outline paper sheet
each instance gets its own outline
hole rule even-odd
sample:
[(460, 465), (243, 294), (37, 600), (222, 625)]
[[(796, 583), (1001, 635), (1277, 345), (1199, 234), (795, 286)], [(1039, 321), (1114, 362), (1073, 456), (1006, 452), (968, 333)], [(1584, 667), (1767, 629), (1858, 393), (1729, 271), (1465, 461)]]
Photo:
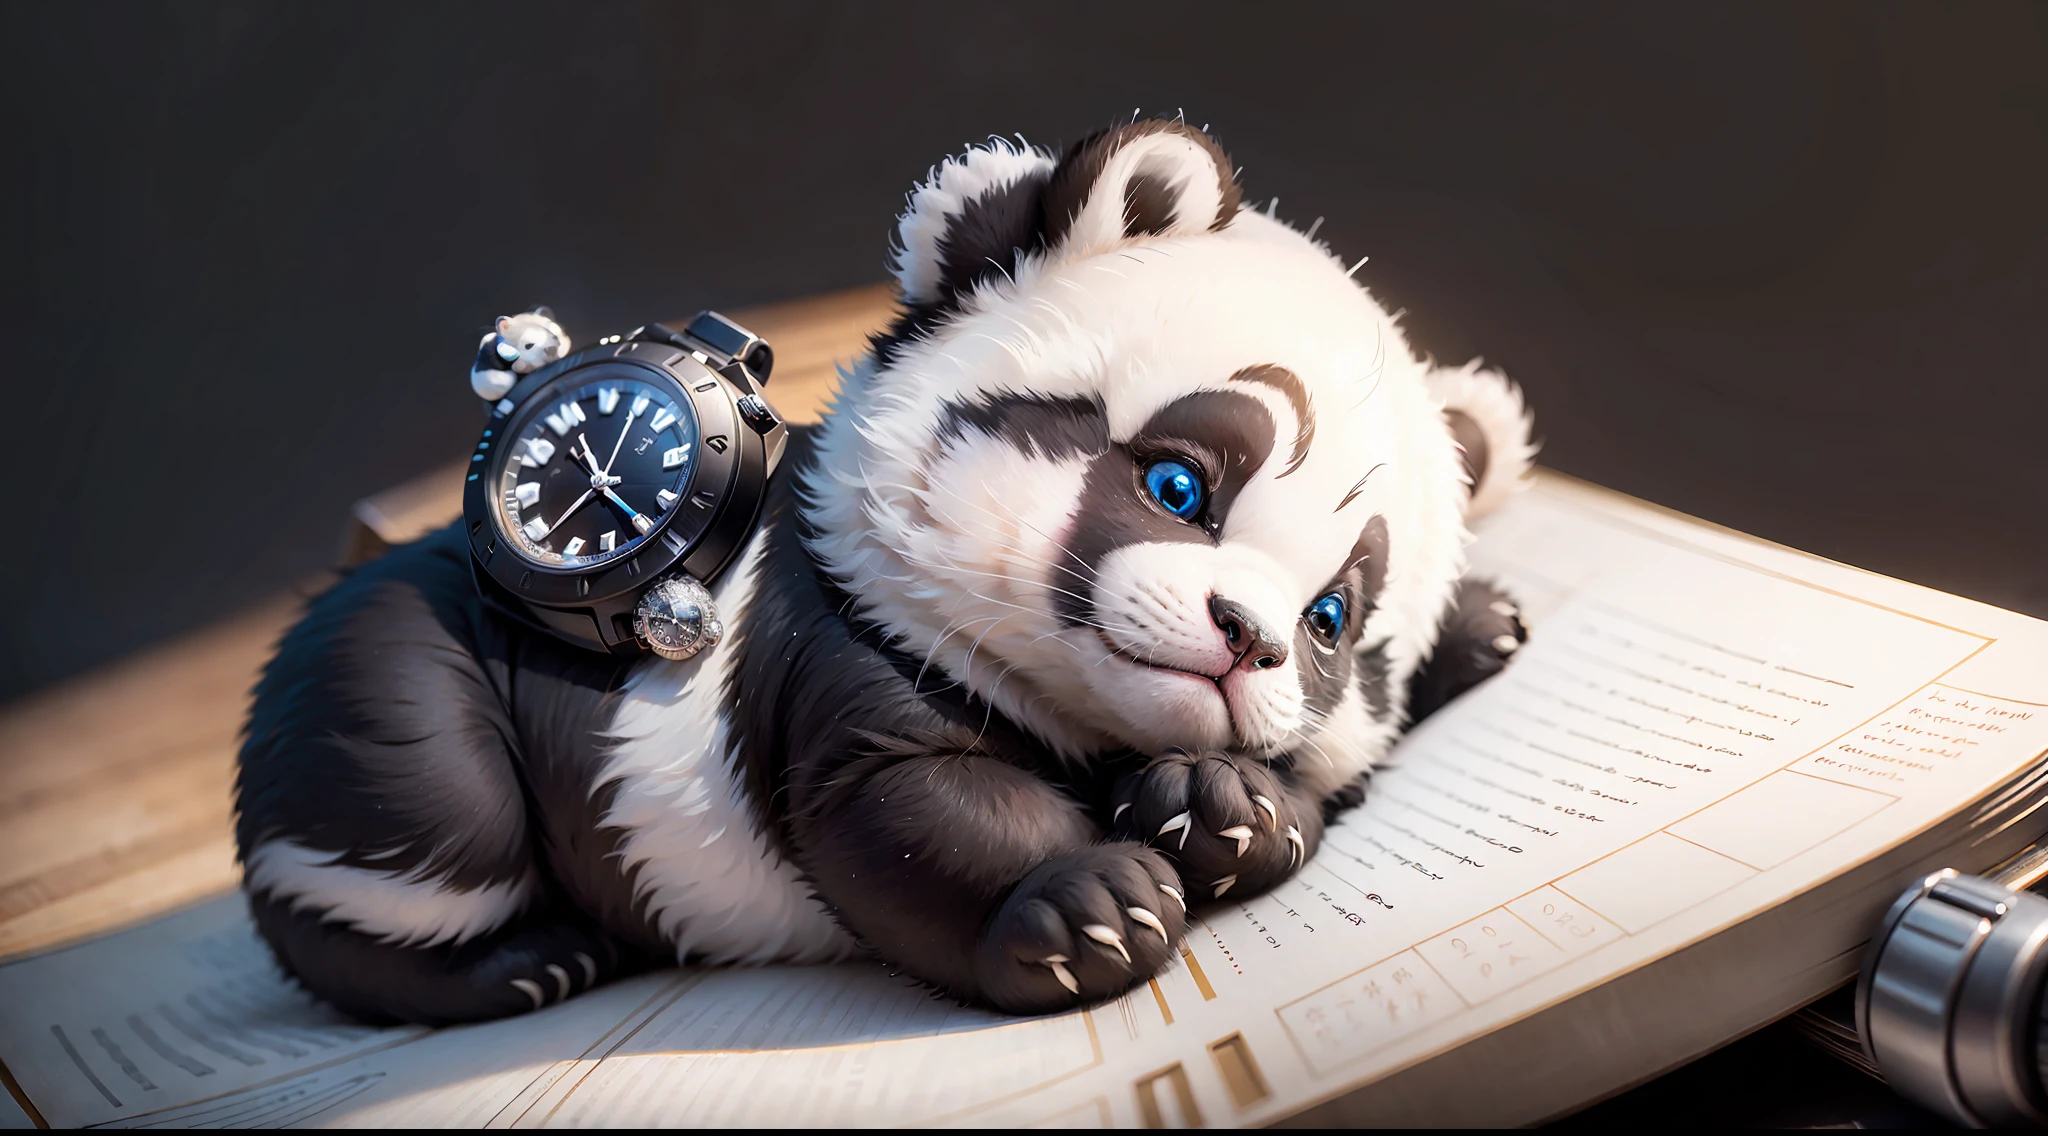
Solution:
[(1490, 523), (1473, 549), (1475, 568), (1503, 579), (1528, 608), (1533, 637), (1509, 672), (1420, 726), (1374, 783), (1369, 803), (1333, 826), (1318, 857), (1276, 893), (1206, 911), (1168, 971), (1105, 1007), (1024, 1021), (942, 1005), (876, 966), (668, 972), (617, 985), (520, 1019), (449, 1031), (361, 1029), (310, 1003), (275, 973), (233, 897), (105, 940), (0, 969), (0, 1056), (47, 1120), (60, 1125), (1040, 1124), (1066, 1126), (1262, 1123), (1371, 1080), (1754, 914), (1962, 808), (2048, 750), (2048, 626), (1729, 534), (1549, 476)]

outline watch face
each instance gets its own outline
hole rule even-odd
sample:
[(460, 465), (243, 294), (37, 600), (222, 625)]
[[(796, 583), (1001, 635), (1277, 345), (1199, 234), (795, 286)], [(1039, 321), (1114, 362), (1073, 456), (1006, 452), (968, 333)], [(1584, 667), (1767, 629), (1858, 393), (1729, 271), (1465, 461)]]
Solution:
[(635, 550), (685, 496), (699, 445), (698, 426), (690, 404), (657, 382), (635, 377), (636, 367), (602, 367), (602, 375), (579, 383), (575, 370), (526, 400), (507, 424), (489, 474), (495, 523), (504, 542), (527, 560), (556, 569), (579, 569), (604, 563)]

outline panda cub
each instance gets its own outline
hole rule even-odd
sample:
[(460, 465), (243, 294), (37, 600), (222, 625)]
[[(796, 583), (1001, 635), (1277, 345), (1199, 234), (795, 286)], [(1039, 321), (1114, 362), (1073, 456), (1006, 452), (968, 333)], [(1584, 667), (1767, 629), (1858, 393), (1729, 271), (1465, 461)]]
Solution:
[(472, 389), (481, 398), (494, 401), (503, 397), (517, 384), (519, 378), (566, 356), (570, 342), (549, 308), (543, 306), (515, 316), (500, 316), (493, 325), (493, 330), (482, 337), (470, 374)]
[(850, 371), (824, 424), (794, 431), (756, 534), (714, 589), (729, 637), (691, 661), (613, 661), (523, 630), (479, 604), (460, 527), (392, 551), (314, 599), (260, 679), (240, 758), (237, 837), (253, 917), (282, 964), (314, 992), (364, 1020), (451, 1023), (533, 1010), (638, 967), (674, 962), (811, 963), (868, 955), (949, 996), (1018, 1013), (1051, 1011), (1115, 995), (1164, 965), (1195, 907), (1266, 891), (1315, 855), (1327, 818), (1360, 801), (1373, 766), (1404, 727), (1502, 666), (1524, 633), (1507, 597), (1460, 575), (1468, 519), (1500, 503), (1523, 478), (1533, 453), (1520, 394), (1496, 373), (1419, 362), (1391, 318), (1322, 246), (1266, 213), (1242, 209), (1231, 162), (1209, 137), (1176, 121), (1143, 120), (1094, 134), (1061, 157), (997, 142), (942, 163), (912, 194), (896, 234), (901, 313)]

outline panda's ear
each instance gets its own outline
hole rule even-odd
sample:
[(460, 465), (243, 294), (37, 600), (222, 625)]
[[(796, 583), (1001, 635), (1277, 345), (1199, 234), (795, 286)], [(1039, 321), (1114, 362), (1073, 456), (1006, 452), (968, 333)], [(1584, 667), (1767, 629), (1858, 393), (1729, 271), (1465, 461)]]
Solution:
[(1053, 159), (1041, 152), (997, 139), (942, 163), (910, 194), (905, 212), (898, 219), (896, 252), (892, 269), (902, 289), (904, 302), (913, 308), (948, 307), (988, 277), (1011, 272), (1018, 254), (1039, 249), (1040, 198), (1054, 167)]
[(1538, 445), (1532, 440), (1533, 420), (1519, 388), (1499, 372), (1481, 369), (1476, 361), (1459, 368), (1437, 368), (1427, 375), (1431, 393), (1443, 406), (1446, 426), (1459, 451), (1469, 489), (1466, 517), (1471, 521), (1498, 508), (1511, 494), (1526, 486)]
[(1146, 119), (1103, 130), (1080, 141), (1061, 160), (1044, 193), (1044, 243), (1055, 258), (1068, 259), (1097, 252), (1128, 239), (1149, 235), (1187, 235), (1225, 228), (1240, 209), (1240, 195), (1230, 159), (1211, 137), (1179, 120)]

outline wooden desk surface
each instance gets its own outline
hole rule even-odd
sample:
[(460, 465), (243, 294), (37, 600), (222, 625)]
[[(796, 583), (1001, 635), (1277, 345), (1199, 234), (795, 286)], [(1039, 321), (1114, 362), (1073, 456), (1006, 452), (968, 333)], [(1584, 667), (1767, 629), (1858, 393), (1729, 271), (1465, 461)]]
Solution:
[[(237, 885), (231, 833), (231, 793), (236, 749), (250, 689), (274, 642), (322, 579), (257, 603), (239, 616), (0, 709), (0, 960), (135, 923)], [(778, 362), (767, 393), (780, 412), (793, 421), (815, 421), (836, 384), (836, 366), (853, 358), (890, 313), (891, 293), (884, 285), (737, 313), (740, 320), (775, 344)], [(349, 547), (413, 539), (460, 514), (460, 462), (359, 504)]]

